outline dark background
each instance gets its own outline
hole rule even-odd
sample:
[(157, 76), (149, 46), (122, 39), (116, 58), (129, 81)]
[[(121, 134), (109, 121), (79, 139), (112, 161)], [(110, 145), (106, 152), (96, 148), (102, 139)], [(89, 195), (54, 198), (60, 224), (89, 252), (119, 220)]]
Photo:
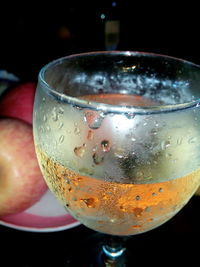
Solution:
[[(120, 21), (120, 42), (116, 49), (121, 50), (143, 51), (159, 53), (182, 58), (193, 61), (200, 65), (199, 13), (198, 15), (199, 7), (193, 3), (183, 2), (180, 4), (172, 4), (168, 1), (157, 2), (155, 5), (153, 1), (142, 2), (142, 1), (123, 0), (119, 1), (106, 1), (106, 4), (102, 6), (102, 1), (95, 0), (90, 6), (85, 0), (75, 6), (76, 0), (73, 1), (74, 7), (70, 7), (70, 1), (65, 1), (61, 2), (59, 0), (40, 5), (33, 1), (25, 1), (23, 4), (18, 1), (13, 3), (1, 3), (0, 10), (0, 69), (5, 69), (17, 75), (23, 80), (36, 80), (38, 72), (43, 65), (54, 59), (74, 53), (85, 52), (99, 50), (105, 50), (104, 39), (104, 29), (105, 21), (116, 19)], [(105, 14), (105, 20), (101, 19), (101, 14)], [(101, 7), (97, 7), (99, 2), (101, 3)]]
[[(16, 230), (2, 226), (0, 226), (0, 247), (1, 261), (0, 266), (8, 267), (12, 266), (27, 267), (37, 267), (41, 266), (46, 267), (90, 267), (89, 260), (91, 260), (97, 252), (95, 248), (98, 242), (98, 238), (92, 230), (81, 225), (69, 230), (50, 233), (35, 233)], [(194, 196), (186, 206), (172, 219), (163, 225), (149, 232), (134, 236), (127, 241), (129, 263), (128, 267), (141, 266), (191, 266), (199, 266), (199, 257), (200, 219), (199, 215), (200, 197)], [(96, 264), (92, 267), (98, 267)]]
[[(199, 7), (187, 1), (170, 5), (168, 1), (161, 1), (155, 5), (143, 2), (139, 4), (132, 1), (116, 1), (113, 7), (113, 1), (107, 1), (103, 7), (96, 7), (99, 1), (93, 1), (94, 5), (86, 5), (85, 1), (80, 5), (70, 7), (69, 1), (62, 2), (56, 1), (48, 2), (42, 6), (30, 0), (22, 4), (18, 3), (1, 3), (0, 10), (0, 69), (4, 69), (18, 76), (22, 82), (27, 81), (36, 81), (38, 73), (41, 67), (53, 59), (71, 54), (105, 49), (104, 20), (120, 19), (120, 40), (117, 50), (123, 50), (142, 51), (159, 53), (182, 58), (200, 64), (200, 42), (199, 33), (200, 26)], [(90, 265), (84, 265), (82, 260), (95, 246), (91, 238), (94, 232), (82, 226), (66, 231), (51, 233), (34, 233), (20, 231), (0, 226), (0, 253), (3, 266), (19, 266), (23, 267), (42, 266), (75, 266), (86, 267)], [(199, 266), (199, 256), (200, 220), (199, 211), (200, 201), (199, 197), (194, 197), (183, 210), (171, 220), (162, 226), (147, 233), (136, 236), (129, 240), (127, 245), (131, 250), (132, 266), (182, 266)], [(101, 20), (101, 14), (105, 14), (105, 19)], [(69, 263), (75, 259), (77, 263)]]

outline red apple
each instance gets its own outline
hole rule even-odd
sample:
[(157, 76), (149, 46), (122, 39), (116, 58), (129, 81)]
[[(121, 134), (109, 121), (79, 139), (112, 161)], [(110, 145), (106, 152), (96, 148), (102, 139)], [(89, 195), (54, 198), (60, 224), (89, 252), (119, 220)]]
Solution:
[(34, 147), (32, 125), (17, 119), (7, 118), (1, 118), (0, 121), (0, 216), (20, 212), (28, 208), (38, 201), (47, 189), (47, 187), (40, 170), (36, 156)]
[(34, 99), (36, 88), (36, 84), (31, 82), (27, 83), (25, 83), (7, 90), (3, 93), (0, 99), (0, 116), (2, 116), (16, 118), (23, 120), (31, 124), (32, 124), (32, 119), (33, 109)]

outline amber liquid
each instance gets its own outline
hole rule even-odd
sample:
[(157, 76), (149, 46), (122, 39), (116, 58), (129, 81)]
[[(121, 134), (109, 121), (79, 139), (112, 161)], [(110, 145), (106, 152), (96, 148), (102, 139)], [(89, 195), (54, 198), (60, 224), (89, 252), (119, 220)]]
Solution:
[(117, 235), (131, 235), (152, 229), (160, 225), (169, 219), (179, 211), (187, 202), (198, 187), (200, 174), (200, 169), (184, 177), (162, 183), (150, 184), (124, 184), (108, 182), (81, 175), (70, 170), (50, 158), (38, 149), (38, 154), (44, 175), (48, 185), (52, 191), (71, 214), (88, 227), (101, 232)]
[[(130, 184), (116, 183), (99, 179), (93, 177), (80, 175), (80, 173), (76, 172), (61, 164), (45, 152), (38, 145), (37, 152), (42, 171), (49, 187), (69, 212), (78, 220), (88, 227), (97, 231), (115, 235), (132, 235), (150, 230), (160, 225), (165, 222), (177, 213), (188, 201), (198, 187), (200, 180), (200, 168), (183, 177), (157, 183)], [(112, 104), (140, 105), (154, 105), (153, 101), (143, 99), (139, 97), (135, 97), (116, 95), (108, 95), (104, 94), (99, 96), (85, 96), (86, 99)], [(160, 175), (162, 178), (162, 171)], [(76, 149), (74, 152), (77, 153)]]

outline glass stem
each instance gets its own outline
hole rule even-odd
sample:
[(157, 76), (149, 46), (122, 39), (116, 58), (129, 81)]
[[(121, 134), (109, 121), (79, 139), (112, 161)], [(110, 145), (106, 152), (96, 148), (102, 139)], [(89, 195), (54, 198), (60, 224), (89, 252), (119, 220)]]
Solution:
[(125, 250), (126, 250), (123, 237), (113, 236), (107, 236), (105, 244), (102, 245), (102, 254), (103, 264), (105, 264), (101, 266), (124, 267), (126, 266), (125, 261)]

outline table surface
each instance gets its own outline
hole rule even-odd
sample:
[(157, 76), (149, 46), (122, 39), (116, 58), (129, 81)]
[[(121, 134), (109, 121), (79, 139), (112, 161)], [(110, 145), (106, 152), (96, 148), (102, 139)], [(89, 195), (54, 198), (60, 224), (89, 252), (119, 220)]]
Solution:
[[(96, 242), (94, 238), (96, 236), (95, 232), (81, 225), (72, 229), (64, 231), (49, 233), (37, 233), (15, 230), (4, 226), (0, 226), (1, 261), (4, 262), (4, 267), (11, 266), (27, 267), (40, 266), (48, 267), (53, 266), (59, 267), (63, 266), (88, 267), (91, 266), (83, 260), (91, 251), (93, 252)], [(184, 266), (199, 266), (199, 258), (198, 260), (199, 246), (198, 240), (200, 237), (200, 218), (199, 214), (200, 206), (200, 197), (194, 196), (184, 208), (175, 216), (171, 220), (159, 227), (146, 233), (134, 236), (127, 241), (127, 245), (129, 252), (129, 266), (177, 266), (184, 264)]]

